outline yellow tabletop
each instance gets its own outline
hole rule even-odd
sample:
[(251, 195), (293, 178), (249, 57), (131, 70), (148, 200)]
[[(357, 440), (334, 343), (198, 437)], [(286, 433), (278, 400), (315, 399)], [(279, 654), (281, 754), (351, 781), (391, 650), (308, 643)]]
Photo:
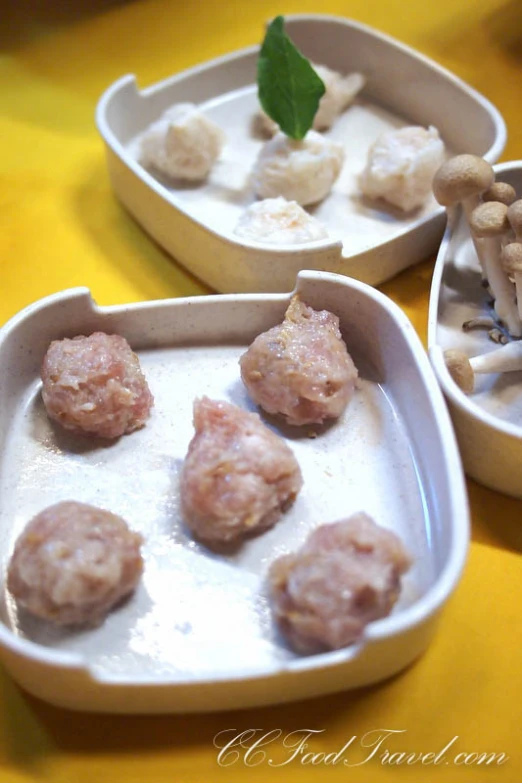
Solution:
[[(521, 92), (522, 36), (520, 0), (398, 0), (248, 1), (88, 0), (26, 0), (3, 7), (0, 33), (4, 47), (0, 59), (2, 159), (0, 163), (0, 324), (29, 303), (48, 294), (77, 285), (87, 285), (100, 305), (206, 293), (206, 288), (179, 267), (141, 231), (113, 198), (106, 173), (103, 148), (92, 120), (96, 101), (107, 85), (124, 73), (135, 72), (141, 87), (204, 60), (259, 41), (265, 19), (278, 13), (321, 12), (350, 16), (397, 37), (448, 67), (492, 100), (507, 120), (509, 138), (503, 160), (522, 158)], [(292, 705), (208, 716), (122, 717), (68, 713), (25, 695), (0, 669), (0, 781), (169, 781), (313, 781), (322, 779), (364, 781), (501, 781), (516, 783), (522, 780), (521, 700), (522, 503), (468, 482), (472, 513), (472, 546), (464, 577), (443, 615), (438, 633), (427, 653), (409, 670), (382, 685)], [(424, 339), (433, 258), (409, 270), (381, 288), (403, 307)], [(219, 756), (212, 738), (224, 730), (274, 732), (267, 757)], [(316, 730), (308, 750), (318, 754), (315, 765), (284, 753), (283, 740), (292, 731)], [(439, 754), (436, 764), (406, 763), (406, 756), (382, 757), (386, 748), (390, 753)], [(364, 737), (375, 740), (379, 730), (383, 738), (378, 753), (361, 747)], [(480, 754), (497, 754), (492, 765), (479, 764)], [(334, 760), (353, 736), (349, 750)], [(268, 754), (278, 766), (268, 765)]]

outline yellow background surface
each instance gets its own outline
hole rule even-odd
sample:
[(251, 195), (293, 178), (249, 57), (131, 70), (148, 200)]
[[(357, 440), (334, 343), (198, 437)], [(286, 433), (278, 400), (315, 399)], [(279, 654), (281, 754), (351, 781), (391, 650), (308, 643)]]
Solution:
[[(12, 0), (1, 8), (0, 106), (0, 324), (29, 303), (48, 294), (77, 285), (87, 285), (100, 305), (205, 293), (206, 289), (179, 267), (149, 239), (114, 200), (106, 174), (103, 147), (93, 124), (95, 104), (102, 91), (123, 73), (135, 72), (142, 87), (204, 60), (259, 41), (265, 19), (278, 13), (319, 12), (349, 16), (393, 35), (443, 64), (491, 99), (506, 118), (509, 138), (502, 160), (522, 158), (522, 5), (520, 0), (351, 0), (256, 2), (151, 0), (143, 2)], [(354, 781), (500, 781), (516, 783), (522, 780), (521, 595), (522, 504), (468, 481), (472, 513), (472, 546), (464, 577), (444, 613), (439, 631), (428, 652), (409, 670), (382, 685), (292, 705), (208, 716), (122, 717), (75, 714), (51, 707), (23, 694), (0, 669), (0, 781), (180, 781), (316, 781), (322, 779)], [(302, 766), (297, 760), (283, 767), (247, 766), (240, 760), (227, 767), (219, 766), (213, 738), (218, 731), (248, 728), (321, 731), (310, 744), (311, 751), (338, 752), (352, 736), (379, 729), (402, 731), (386, 744), (393, 751), (436, 753), (457, 736), (448, 756), (449, 763), (433, 767), (384, 766), (376, 758), (356, 766)], [(404, 308), (424, 340), (433, 258), (409, 270), (381, 288)], [(451, 759), (461, 751), (506, 753), (510, 760), (493, 768), (455, 766)], [(280, 763), (284, 758), (281, 740), (272, 746)], [(349, 755), (350, 763), (365, 760), (361, 753)]]

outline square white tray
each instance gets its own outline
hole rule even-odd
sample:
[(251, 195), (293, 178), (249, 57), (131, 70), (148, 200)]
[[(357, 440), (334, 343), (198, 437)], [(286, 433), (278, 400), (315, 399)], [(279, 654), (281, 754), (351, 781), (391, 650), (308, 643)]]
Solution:
[[(255, 198), (248, 176), (263, 142), (252, 130), (252, 120), (258, 106), (255, 82), (258, 47), (251, 47), (200, 65), (140, 91), (133, 75), (124, 76), (107, 89), (97, 106), (97, 125), (106, 146), (109, 173), (116, 195), (146, 231), (184, 266), (212, 288), (220, 292), (289, 291), (300, 269), (315, 269), (345, 274), (375, 285), (435, 252), (443, 234), (444, 212), (431, 197), (424, 208), (406, 215), (378, 203), (369, 203), (360, 197), (356, 176), (364, 169), (368, 147), (381, 131), (407, 124), (436, 125), (450, 153), (472, 152), (496, 162), (505, 144), (505, 125), (498, 111), (481, 95), (434, 62), (397, 41), (352, 20), (322, 15), (298, 15), (286, 17), (287, 31), (298, 47), (311, 59), (344, 73), (356, 70), (364, 73), (368, 81), (360, 98), (340, 117), (328, 135), (342, 143), (347, 154), (343, 170), (330, 195), (312, 211), (328, 227), (331, 238), (304, 245), (282, 248), (242, 240), (232, 232), (240, 214)], [(204, 185), (175, 186), (154, 176), (136, 161), (136, 138), (173, 103), (195, 102), (226, 131), (228, 142), (222, 156)]]
[[(339, 315), (342, 332), (361, 374), (361, 385), (343, 416), (312, 439), (269, 421), (287, 440), (302, 468), (305, 484), (294, 506), (272, 530), (248, 542), (233, 556), (217, 556), (192, 540), (180, 519), (177, 478), (192, 432), (193, 397), (204, 394), (251, 408), (239, 376), (238, 357), (257, 334), (281, 321), (291, 294), (211, 296), (98, 308), (85, 289), (73, 289), (35, 303), (0, 330), (0, 556), (4, 572), (16, 537), (34, 514), (55, 501), (73, 499), (111, 509), (144, 535), (145, 574), (135, 595), (98, 628), (77, 633), (56, 631), (43, 623), (21, 617), (7, 594), (0, 618), (0, 658), (15, 678), (29, 691), (56, 704), (81, 709), (120, 712), (175, 712), (237, 708), (286, 701), (345, 689), (381, 680), (410, 664), (431, 640), (440, 610), (459, 579), (467, 551), (468, 513), (462, 468), (447, 410), (426, 356), (410, 322), (395, 304), (374, 289), (345, 277), (304, 271), (296, 284), (302, 299), (317, 309), (326, 308)], [(346, 650), (301, 657), (290, 650), (272, 625), (263, 581), (271, 561), (281, 553), (295, 550), (318, 524), (339, 519), (362, 509), (401, 536), (415, 560), (392, 615), (369, 625), (360, 641)], [(51, 426), (41, 402), (39, 369), (50, 340), (96, 330), (120, 333), (137, 349), (157, 404), (145, 428), (106, 447)]]

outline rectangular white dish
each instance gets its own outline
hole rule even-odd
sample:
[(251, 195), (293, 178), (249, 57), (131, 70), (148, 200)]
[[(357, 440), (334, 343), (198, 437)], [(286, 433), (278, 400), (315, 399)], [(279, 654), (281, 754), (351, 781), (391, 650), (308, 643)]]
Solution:
[[(453, 381), (446, 367), (443, 354), (447, 349), (456, 349), (471, 357), (486, 353), (499, 347), (489, 340), (486, 330), (463, 331), (462, 324), (474, 318), (491, 314), (487, 307), (488, 294), (481, 284), (481, 272), (464, 215), (459, 207), (455, 212), (454, 219), (448, 227), (438, 255), (432, 282), (429, 311), (428, 344), (431, 362), (448, 403), (455, 428), (466, 472), (473, 478), (491, 488), (516, 497), (522, 498), (522, 372), (511, 372), (503, 376), (496, 374), (480, 375), (476, 377), (475, 392), (469, 397)], [(510, 183), (521, 197), (522, 191), (522, 161), (501, 163), (494, 167), (497, 180)]]
[[(449, 152), (473, 152), (494, 163), (504, 147), (506, 134), (503, 119), (489, 101), (440, 66), (397, 41), (370, 28), (347, 19), (320, 15), (299, 15), (286, 17), (287, 34), (310, 59), (344, 73), (360, 70), (368, 80), (361, 96), (337, 121), (327, 134), (344, 145), (347, 159), (331, 194), (312, 211), (329, 229), (330, 238), (298, 246), (280, 248), (241, 239), (232, 233), (240, 213), (255, 200), (248, 176), (263, 142), (252, 130), (252, 120), (257, 108), (256, 66), (259, 47), (250, 47), (193, 68), (139, 91), (133, 74), (125, 76), (109, 87), (99, 101), (96, 114), (97, 125), (106, 147), (108, 169), (115, 194), (144, 229), (186, 268), (218, 292), (289, 291), (300, 269), (315, 269), (345, 274), (375, 285), (435, 252), (443, 234), (444, 212), (431, 198), (423, 209), (405, 215), (362, 200), (356, 179), (364, 167), (368, 148), (381, 131), (408, 124), (433, 125), (438, 128)], [(174, 103), (195, 102), (226, 131), (228, 141), (222, 156), (204, 185), (176, 187), (155, 177), (137, 162), (135, 149), (137, 136)]]
[[(53, 631), (43, 623), (20, 621), (13, 601), (5, 594), (0, 623), (0, 658), (14, 678), (30, 692), (53, 703), (71, 708), (117, 712), (182, 712), (238, 708), (288, 701), (355, 687), (383, 679), (409, 665), (428, 645), (442, 607), (458, 581), (465, 561), (468, 539), (468, 511), (462, 468), (446, 407), (424, 351), (409, 321), (397, 306), (374, 289), (345, 277), (315, 272), (301, 272), (296, 285), (303, 302), (338, 314), (344, 337), (360, 372), (361, 384), (343, 417), (312, 440), (280, 428), (301, 465), (305, 485), (294, 506), (272, 530), (248, 542), (233, 556), (217, 556), (194, 542), (180, 524), (176, 479), (192, 433), (192, 399), (203, 394), (252, 408), (239, 377), (237, 358), (257, 334), (281, 321), (291, 294), (214, 296), (99, 308), (84, 289), (73, 289), (35, 303), (10, 321), (0, 333), (0, 556), (4, 573), (15, 539), (32, 516), (51, 503), (70, 498), (110, 509), (145, 536), (145, 577), (131, 600), (110, 615), (101, 627), (79, 633)], [(312, 528), (363, 509), (402, 537), (414, 560), (398, 604), (390, 616), (367, 627), (360, 643), (336, 652), (303, 657), (292, 652), (272, 628), (263, 579), (272, 558), (298, 547)], [(136, 348), (156, 401), (147, 427), (105, 448), (51, 426), (41, 403), (39, 369), (50, 340), (98, 330), (120, 333)]]

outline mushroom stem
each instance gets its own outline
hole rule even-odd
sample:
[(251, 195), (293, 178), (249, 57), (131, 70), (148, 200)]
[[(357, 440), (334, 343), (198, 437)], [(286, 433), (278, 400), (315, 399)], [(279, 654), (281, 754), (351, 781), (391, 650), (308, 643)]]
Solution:
[[(478, 195), (474, 195), (464, 199), (461, 203), (469, 228), (471, 220), (471, 216), (475, 208), (482, 203), (482, 198)], [(476, 236), (470, 228), (470, 235), (481, 267), (483, 280), (487, 279), (486, 267), (485, 264), (483, 250), (483, 239)]]
[(516, 236), (513, 231), (509, 231), (501, 237), (501, 244), (502, 248), (516, 241)]
[(507, 244), (503, 247), (500, 259), (505, 273), (513, 280), (515, 285), (518, 311), (519, 317), (522, 322), (522, 243), (515, 242)]
[(495, 343), (505, 344), (509, 342), (509, 340), (503, 332), (499, 328), (494, 328), (488, 332), (488, 336), (491, 341)]
[(519, 272), (514, 274), (514, 279), (516, 292), (517, 306), (519, 317), (522, 323), (522, 273)]
[(517, 371), (522, 370), (522, 341), (515, 341), (482, 355), (471, 358), (469, 361), (474, 373), (499, 373)]
[(474, 329), (491, 329), (495, 327), (496, 323), (492, 318), (485, 316), (481, 316), (465, 321), (462, 325), (462, 327), (465, 332), (470, 331)]
[(483, 267), (494, 301), (494, 309), (499, 318), (506, 326), (511, 335), (517, 337), (522, 336), (522, 323), (517, 310), (515, 288), (504, 269), (501, 259), (501, 237), (509, 231), (510, 225), (507, 217), (508, 207), (500, 202), (485, 202), (473, 210), (470, 219), (470, 227), (473, 234), (483, 239), (481, 247)]
[(516, 304), (516, 294), (515, 289), (502, 267), (499, 260), (501, 249), (501, 242), (500, 237), (483, 237), (482, 242), (482, 252), (485, 274), (495, 300), (494, 308), (500, 320), (505, 323), (511, 336), (522, 337), (522, 324)]

